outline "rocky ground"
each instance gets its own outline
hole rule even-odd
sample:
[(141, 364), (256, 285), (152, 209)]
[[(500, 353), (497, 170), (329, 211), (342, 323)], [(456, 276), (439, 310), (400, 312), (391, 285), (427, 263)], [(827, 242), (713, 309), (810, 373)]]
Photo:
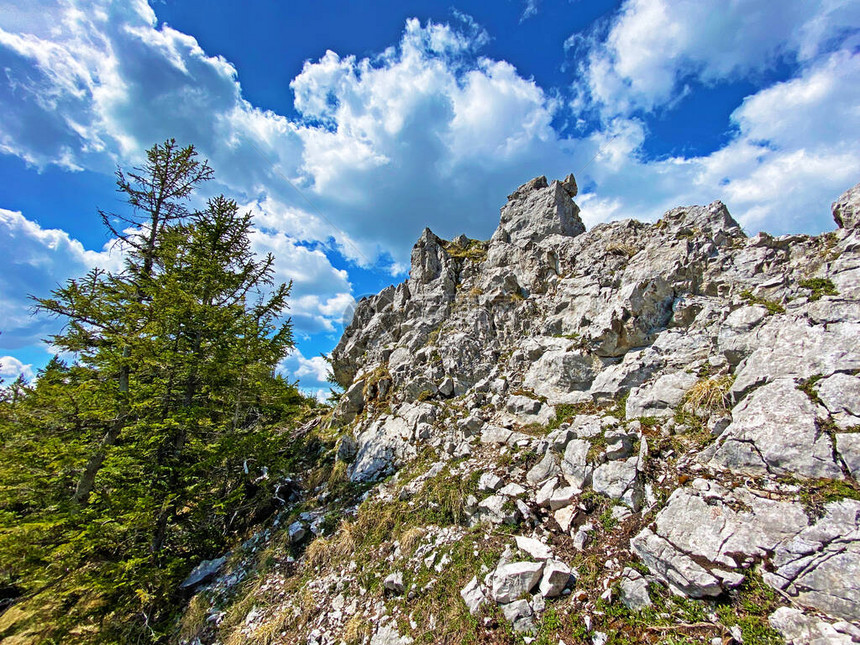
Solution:
[(203, 564), (186, 585), (193, 595), (182, 619), (182, 643), (552, 643), (860, 643), (860, 225), (860, 184), (833, 204), (837, 230), (820, 236), (747, 237), (721, 203), (670, 210), (654, 225), (627, 220), (584, 229), (575, 203), (576, 185), (572, 175), (563, 181), (532, 180), (510, 195), (492, 240), (442, 240), (426, 229), (413, 250), (410, 279), (361, 302), (333, 357), (333, 373), (346, 390), (330, 416), (305, 426), (294, 439), (309, 475), (302, 482), (284, 482), (283, 509), (274, 522), (220, 560)]

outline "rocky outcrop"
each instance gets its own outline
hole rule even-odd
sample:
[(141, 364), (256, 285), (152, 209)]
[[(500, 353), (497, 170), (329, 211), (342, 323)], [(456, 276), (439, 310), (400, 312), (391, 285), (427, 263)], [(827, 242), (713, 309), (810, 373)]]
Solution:
[[(623, 611), (643, 612), (660, 598), (658, 616), (666, 616), (674, 595), (698, 604), (697, 622), (681, 621), (701, 642), (740, 642), (750, 624), (795, 643), (860, 642), (860, 256), (858, 184), (832, 206), (838, 229), (820, 236), (747, 237), (722, 202), (672, 209), (655, 223), (620, 220), (585, 230), (575, 203), (576, 183), (571, 175), (560, 182), (539, 177), (514, 190), (501, 212), (499, 227), (487, 242), (460, 237), (447, 242), (426, 229), (413, 249), (410, 279), (361, 301), (331, 358), (334, 374), (345, 390), (326, 430), (337, 440), (324, 456), (326, 473), (345, 473), (351, 484), (316, 482), (308, 494), (320, 508), (302, 520), (303, 540), (292, 544), (297, 552), (312, 538), (341, 557), (326, 575), (309, 572), (320, 557), (296, 554), (316, 608), (312, 642), (424, 642), (447, 628), (434, 610), (452, 588), (457, 610), (470, 618), (476, 642), (493, 642), (496, 618), (527, 639), (536, 634), (547, 609), (582, 620), (580, 637), (554, 633), (563, 642), (607, 642)], [(371, 541), (374, 563), (354, 549), (363, 512), (386, 529)], [(625, 629), (652, 643), (674, 629), (664, 623), (649, 631), (633, 618)], [(767, 596), (768, 612), (724, 622), (726, 606), (747, 611)], [(316, 538), (324, 517), (340, 519), (336, 532)], [(285, 599), (280, 610), (299, 617), (306, 607)], [(344, 509), (349, 489), (362, 496)]]
[(839, 228), (851, 229), (856, 228), (860, 221), (860, 184), (858, 184), (844, 193), (832, 206), (834, 220)]

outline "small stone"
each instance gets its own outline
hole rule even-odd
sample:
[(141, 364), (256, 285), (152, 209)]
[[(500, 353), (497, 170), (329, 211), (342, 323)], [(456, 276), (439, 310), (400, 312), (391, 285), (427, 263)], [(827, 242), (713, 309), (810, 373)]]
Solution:
[(502, 605), (502, 610), (505, 617), (514, 627), (514, 631), (519, 633), (530, 632), (534, 626), (530, 619), (533, 615), (532, 608), (527, 600), (521, 599)]
[(558, 484), (558, 477), (552, 477), (541, 486), (536, 495), (535, 502), (541, 507), (546, 507), (550, 505), (550, 499)]
[(303, 523), (299, 521), (296, 521), (288, 526), (288, 532), (291, 542), (295, 544), (299, 542), (304, 538), (307, 533), (307, 529)]
[(527, 492), (525, 488), (515, 483), (510, 483), (498, 490), (499, 495), (504, 495), (510, 497), (517, 497), (523, 495)]
[(491, 596), (498, 603), (511, 603), (523, 594), (531, 591), (539, 582), (544, 565), (543, 563), (523, 562), (515, 562), (501, 565), (491, 574), (492, 580)]
[(536, 539), (523, 536), (516, 536), (515, 540), (518, 548), (522, 551), (526, 553), (535, 560), (547, 560), (553, 557), (552, 551), (548, 546)]
[(579, 510), (574, 506), (570, 505), (554, 512), (553, 516), (563, 532), (568, 534), (573, 524), (574, 520), (578, 514)]
[(633, 437), (622, 431), (610, 431), (605, 434), (607, 444), (605, 456), (609, 460), (624, 459), (632, 455), (633, 451)]
[(192, 588), (209, 581), (218, 573), (225, 563), (229, 554), (216, 559), (201, 561), (191, 572), (180, 585), (181, 589)]
[(390, 574), (384, 579), (383, 584), (384, 588), (388, 591), (398, 595), (403, 593), (405, 588), (403, 582), (403, 576), (402, 572), (395, 572)]
[(715, 437), (720, 436), (727, 427), (731, 424), (732, 420), (731, 415), (713, 415), (708, 420), (707, 427), (711, 435)]
[(710, 571), (721, 580), (724, 586), (731, 588), (736, 588), (743, 584), (746, 578), (743, 574), (738, 573), (731, 571), (726, 571), (715, 568)]
[(589, 535), (593, 530), (593, 525), (590, 523), (585, 523), (573, 534), (573, 546), (578, 550), (583, 550), (589, 539)]
[(444, 397), (449, 398), (454, 395), (454, 381), (451, 377), (447, 377), (439, 384), (438, 389), (439, 393)]
[(526, 480), (531, 484), (536, 485), (558, 474), (560, 471), (557, 455), (551, 451), (547, 451), (543, 458), (527, 473)]
[(516, 522), (519, 516), (519, 512), (515, 504), (512, 504), (510, 499), (502, 495), (496, 494), (485, 499), (480, 502), (475, 516), (479, 519), (485, 519), (495, 524), (512, 524)]
[(624, 569), (620, 585), (620, 598), (623, 604), (629, 609), (633, 611), (639, 611), (645, 608), (650, 607), (652, 603), (648, 591), (648, 587), (646, 579), (636, 570), (628, 567)]
[(571, 570), (566, 564), (558, 560), (547, 560), (540, 583), (540, 592), (545, 597), (557, 597), (568, 584), (571, 576)]
[(476, 615), (479, 611), (481, 606), (488, 601), (478, 581), (477, 577), (473, 577), (471, 581), (459, 592), (467, 606), (471, 615)]
[(581, 492), (581, 490), (571, 486), (563, 487), (555, 490), (549, 500), (550, 509), (554, 511), (570, 505)]
[(479, 492), (494, 492), (503, 486), (503, 480), (496, 475), (490, 472), (485, 472), (480, 477), (478, 481), (477, 488)]
[(617, 505), (612, 508), (611, 513), (612, 517), (618, 522), (621, 522), (628, 518), (632, 516), (632, 511), (628, 508), (624, 506)]

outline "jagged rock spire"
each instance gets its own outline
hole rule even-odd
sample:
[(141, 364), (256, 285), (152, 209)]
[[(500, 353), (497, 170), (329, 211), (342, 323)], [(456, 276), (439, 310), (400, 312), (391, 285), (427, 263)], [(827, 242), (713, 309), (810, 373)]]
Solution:
[(531, 242), (537, 242), (552, 234), (575, 236), (584, 232), (585, 228), (579, 216), (579, 208), (572, 199), (577, 193), (577, 186), (574, 178), (571, 174), (561, 181), (555, 180), (548, 184), (545, 175), (535, 178), (519, 187), (508, 198), (507, 204), (502, 207), (500, 224), (492, 238), (492, 242), (501, 241), (521, 246)]

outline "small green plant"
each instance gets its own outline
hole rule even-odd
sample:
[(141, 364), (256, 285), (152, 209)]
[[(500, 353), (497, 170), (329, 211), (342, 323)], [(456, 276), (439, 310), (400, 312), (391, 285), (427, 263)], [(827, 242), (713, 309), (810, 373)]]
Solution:
[(591, 443), (591, 447), (590, 447), (586, 457), (587, 461), (592, 463), (597, 461), (606, 450), (607, 442), (606, 438), (602, 433), (588, 438), (587, 440)]
[(750, 305), (760, 305), (765, 307), (770, 315), (786, 313), (784, 307), (778, 302), (766, 299), (762, 297), (754, 295), (750, 290), (745, 290), (740, 293), (741, 298), (745, 299)]
[(828, 232), (819, 237), (822, 247), (819, 252), (823, 260), (827, 262), (832, 262), (839, 258), (841, 252), (836, 248), (838, 244), (838, 235), (834, 232)]
[(839, 294), (831, 280), (824, 278), (810, 278), (799, 282), (800, 286), (807, 289), (810, 289), (812, 293), (809, 298), (812, 301), (817, 301), (823, 296), (834, 296)]
[(392, 378), (388, 370), (387, 364), (382, 364), (373, 369), (369, 375), (365, 378), (362, 392), (365, 401), (382, 401), (386, 399), (392, 382)]
[(814, 387), (818, 381), (819, 381), (823, 378), (823, 374), (815, 374), (807, 379), (801, 380), (797, 387), (797, 389), (806, 394), (813, 403), (822, 403)]
[(431, 346), (437, 344), (441, 331), (441, 326), (433, 330), (428, 334), (427, 339), (424, 346)]
[(618, 525), (618, 520), (613, 514), (613, 507), (609, 505), (603, 512), (600, 516), (599, 520), (601, 524), (606, 531), (610, 531)]
[(481, 262), (485, 260), (487, 256), (487, 243), (474, 239), (469, 239), (464, 247), (455, 241), (446, 242), (444, 245), (445, 250), (451, 258), (468, 260), (474, 262)]
[(622, 421), (626, 419), (626, 405), (630, 393), (628, 390), (617, 399), (614, 407), (607, 413), (617, 418)]
[(741, 629), (744, 645), (780, 645), (785, 642), (781, 635), (769, 626), (767, 616), (778, 608), (782, 603), (774, 590), (765, 585), (757, 571), (747, 571), (745, 581), (741, 587), (730, 594), (728, 602), (719, 605), (716, 610), (721, 623), (728, 627), (739, 626)]
[(860, 489), (857, 484), (849, 481), (826, 479), (806, 480), (800, 483), (800, 500), (807, 515), (812, 519), (817, 519), (825, 515), (825, 507), (830, 503), (846, 499), (860, 500)]

